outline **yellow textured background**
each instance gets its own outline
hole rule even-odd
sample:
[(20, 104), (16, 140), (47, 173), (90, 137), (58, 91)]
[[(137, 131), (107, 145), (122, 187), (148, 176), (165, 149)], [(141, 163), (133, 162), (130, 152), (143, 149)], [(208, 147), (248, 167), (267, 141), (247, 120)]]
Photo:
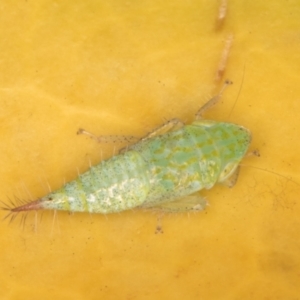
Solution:
[(220, 104), (208, 113), (206, 117), (242, 124), (253, 132), (252, 149), (259, 148), (261, 158), (251, 157), (244, 160), (244, 165), (262, 168), (286, 177), (248, 167), (243, 168), (237, 185), (232, 190), (218, 186), (206, 194), (211, 205), (204, 213), (168, 215), (163, 218), (163, 234), (155, 234), (156, 216), (151, 212), (132, 211), (109, 216), (59, 213), (53, 220), (53, 213), (38, 213), (36, 222), (34, 212), (28, 215), (24, 229), (19, 225), (20, 217), (9, 225), (3, 221), (0, 226), (0, 299), (299, 299), (300, 264), (299, 145), (300, 109), (300, 9), (298, 0), (290, 1), (230, 1), (224, 27), (216, 31), (217, 1), (155, 1), (55, 1), (51, 0), (17, 1), (2, 0), (0, 6), (0, 121), (0, 156), (0, 199), (6, 203), (15, 196), (26, 200), (47, 194), (47, 181), (53, 190), (64, 182), (75, 178), (77, 173), (87, 170), (90, 161), (94, 164), (113, 153), (114, 145), (100, 145), (86, 137), (76, 135), (77, 128), (82, 127), (97, 134), (130, 134), (141, 136), (168, 119), (177, 117), (189, 123), (198, 108), (218, 90), (214, 76), (225, 40), (232, 32), (234, 40), (225, 75), (235, 83), (226, 92)]

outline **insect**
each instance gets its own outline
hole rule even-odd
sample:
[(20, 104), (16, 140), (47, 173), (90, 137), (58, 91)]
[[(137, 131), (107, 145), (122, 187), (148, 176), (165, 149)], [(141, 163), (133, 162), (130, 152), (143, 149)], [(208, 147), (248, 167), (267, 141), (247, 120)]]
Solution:
[[(12, 214), (32, 210), (61, 210), (75, 212), (84, 212), (108, 214), (135, 208), (157, 208), (161, 210), (171, 212), (198, 211), (204, 209), (206, 205), (206, 201), (198, 192), (204, 189), (210, 189), (217, 183), (223, 183), (230, 187), (234, 185), (237, 179), (239, 170), (239, 164), (247, 152), (251, 141), (251, 135), (249, 130), (239, 125), (202, 119), (203, 113), (218, 102), (224, 89), (232, 82), (226, 81), (219, 94), (207, 102), (196, 114), (196, 119), (191, 125), (186, 125), (178, 119), (172, 119), (138, 141), (111, 158), (100, 163), (57, 190), (43, 197), (31, 202), (20, 205), (4, 207)], [(87, 133), (82, 129), (79, 133)]]

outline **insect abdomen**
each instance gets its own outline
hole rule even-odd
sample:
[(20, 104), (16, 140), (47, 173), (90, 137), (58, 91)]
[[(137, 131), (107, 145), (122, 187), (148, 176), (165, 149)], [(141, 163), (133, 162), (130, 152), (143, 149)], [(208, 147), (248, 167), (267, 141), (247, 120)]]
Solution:
[(88, 171), (80, 176), (75, 180), (68, 183), (58, 190), (41, 199), (45, 201), (43, 205), (43, 209), (52, 209), (98, 213), (110, 213), (123, 211), (137, 206), (144, 202), (149, 190), (149, 181), (146, 170), (147, 167), (144, 161), (138, 153), (134, 151), (128, 151), (126, 153), (116, 156), (93, 167)]

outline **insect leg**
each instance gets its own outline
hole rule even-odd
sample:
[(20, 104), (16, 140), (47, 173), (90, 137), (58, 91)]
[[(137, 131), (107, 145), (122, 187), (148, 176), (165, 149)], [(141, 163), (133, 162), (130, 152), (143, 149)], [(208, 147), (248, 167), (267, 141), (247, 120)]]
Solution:
[(260, 157), (260, 153), (258, 149), (256, 149), (246, 154), (246, 156), (253, 156), (253, 155), (257, 157)]
[(77, 131), (77, 134), (83, 134), (88, 136), (100, 143), (125, 143), (130, 144), (130, 145), (120, 149), (118, 153), (123, 153), (131, 149), (132, 146), (141, 141), (146, 141), (151, 138), (161, 135), (171, 131), (176, 130), (184, 126), (184, 124), (180, 119), (174, 118), (173, 118), (157, 128), (152, 131), (145, 136), (141, 138), (140, 138), (133, 136), (123, 135), (125, 136), (113, 135), (101, 136), (97, 136), (81, 128)]
[(220, 5), (219, 7), (217, 20), (216, 29), (219, 30), (220, 30), (223, 24), (224, 24), (225, 16), (226, 18), (227, 8), (227, 4), (228, 6), (227, 0), (222, 0), (220, 1)]
[(190, 195), (171, 202), (166, 202), (158, 205), (154, 205), (150, 207), (146, 207), (148, 208), (171, 213), (178, 212), (184, 212), (195, 211), (193, 212), (201, 211), (205, 209), (207, 205), (207, 202), (204, 197), (201, 197), (198, 193), (197, 195), (193, 194), (195, 195)]
[(229, 57), (230, 49), (232, 45), (233, 41), (233, 35), (229, 35), (226, 40), (225, 43), (224, 49), (223, 49), (221, 57), (216, 74), (216, 78), (215, 76), (216, 82), (220, 82), (221, 78), (222, 79), (225, 72), (226, 65)]
[(136, 142), (139, 138), (134, 136), (128, 135), (121, 136), (117, 135), (98, 136), (95, 135), (85, 130), (80, 128), (77, 132), (77, 134), (83, 134), (88, 136), (100, 143), (132, 143)]
[(230, 188), (232, 188), (236, 183), (239, 175), (240, 167), (240, 166), (238, 166), (232, 175), (221, 183)]
[(151, 132), (145, 136), (141, 138), (129, 135), (113, 135), (101, 136), (97, 136), (92, 133), (85, 130), (81, 128), (77, 131), (77, 134), (83, 134), (88, 136), (100, 143), (127, 143), (131, 144), (134, 143), (134, 144), (141, 141), (145, 141), (156, 136), (162, 135), (170, 131), (179, 129), (180, 128), (184, 126), (184, 123), (180, 120), (176, 118), (175, 118), (168, 121)]
[(212, 107), (217, 104), (221, 97), (225, 89), (228, 85), (232, 84), (232, 82), (228, 80), (226, 80), (221, 90), (217, 95), (212, 98), (199, 109), (195, 116), (196, 118), (196, 120), (200, 120), (205, 112)]
[(181, 120), (177, 118), (172, 118), (174, 119), (169, 120), (165, 123), (158, 127), (141, 139), (141, 141), (145, 141), (151, 138), (162, 135), (168, 132), (180, 129), (182, 127), (185, 125)]
[(144, 142), (154, 137), (156, 137), (167, 133), (171, 131), (173, 131), (179, 129), (185, 125), (180, 119), (174, 118), (170, 120), (169, 120), (149, 133), (145, 136), (140, 139), (135, 143), (130, 145), (130, 146), (123, 148), (120, 151), (120, 153), (122, 153), (126, 151), (131, 149), (137, 142)]
[(163, 233), (162, 224), (162, 218), (163, 214), (160, 214), (157, 219), (157, 223), (156, 227), (155, 234), (161, 234)]

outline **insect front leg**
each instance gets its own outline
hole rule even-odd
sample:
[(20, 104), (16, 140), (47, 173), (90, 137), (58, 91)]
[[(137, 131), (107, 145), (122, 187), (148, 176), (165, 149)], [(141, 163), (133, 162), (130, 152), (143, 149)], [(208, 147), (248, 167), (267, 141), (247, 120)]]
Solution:
[(130, 146), (123, 148), (120, 151), (120, 153), (122, 153), (126, 151), (131, 149), (135, 144), (140, 142), (144, 142), (154, 137), (160, 136), (172, 131), (179, 129), (185, 125), (181, 120), (177, 118), (174, 118), (166, 122), (149, 133), (145, 136), (140, 139), (135, 143), (130, 145)]
[(239, 174), (240, 168), (240, 166), (238, 166), (231, 176), (221, 183), (230, 188), (231, 188), (236, 184)]
[(185, 125), (184, 122), (177, 118), (172, 118), (174, 119), (169, 120), (160, 126), (155, 129), (151, 132), (141, 139), (141, 141), (145, 141), (151, 138), (162, 135), (171, 131), (177, 130), (181, 128)]
[(227, 86), (232, 84), (232, 82), (228, 80), (226, 80), (221, 90), (217, 95), (212, 98), (199, 109), (195, 116), (196, 120), (199, 120), (203, 118), (203, 114), (209, 109), (218, 103), (222, 95), (222, 94)]

